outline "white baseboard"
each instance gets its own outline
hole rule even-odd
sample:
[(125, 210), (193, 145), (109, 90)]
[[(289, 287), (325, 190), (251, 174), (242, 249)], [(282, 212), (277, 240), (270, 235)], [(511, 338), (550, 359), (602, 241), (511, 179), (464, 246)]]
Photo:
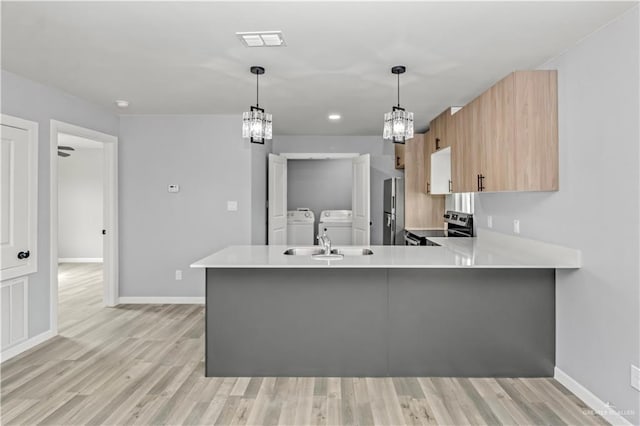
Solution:
[(9, 348), (8, 348), (0, 353), (0, 363), (4, 362), (34, 347), (54, 337), (55, 337), (56, 333), (51, 330), (47, 331), (30, 338), (23, 342)]
[(205, 297), (121, 297), (117, 300), (119, 304), (205, 304)]
[(103, 263), (103, 258), (59, 258), (57, 263)]
[(555, 366), (554, 371), (554, 379), (563, 385), (580, 399), (595, 412), (605, 419), (608, 422), (613, 425), (632, 426), (632, 424), (618, 412), (615, 408), (608, 405), (574, 379)]

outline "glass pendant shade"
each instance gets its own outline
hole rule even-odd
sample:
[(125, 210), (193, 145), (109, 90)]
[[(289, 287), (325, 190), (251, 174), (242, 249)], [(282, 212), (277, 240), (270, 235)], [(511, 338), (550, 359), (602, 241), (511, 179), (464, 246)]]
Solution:
[(272, 115), (269, 113), (265, 113), (263, 109), (252, 106), (250, 112), (244, 112), (243, 117), (242, 134), (243, 138), (250, 138), (251, 142), (263, 144), (265, 140), (272, 140)]
[(272, 140), (272, 115), (269, 113), (265, 113), (264, 109), (259, 107), (259, 76), (265, 73), (265, 68), (258, 66), (252, 66), (250, 69), (251, 73), (256, 75), (256, 105), (251, 107), (250, 112), (243, 112), (242, 133), (242, 138), (248, 138), (253, 143), (264, 144), (266, 140)]
[(406, 140), (413, 138), (414, 132), (413, 113), (397, 107), (394, 107), (392, 112), (389, 112), (384, 115), (383, 139), (387, 140), (391, 140), (395, 143), (405, 143)]
[(405, 111), (405, 109), (400, 106), (400, 74), (406, 73), (406, 67), (402, 65), (399, 65), (392, 67), (391, 72), (397, 76), (397, 95), (398, 101), (397, 106), (394, 106), (391, 112), (386, 113), (384, 116), (383, 139), (386, 140), (390, 140), (395, 143), (404, 144), (407, 139), (413, 138), (414, 134), (414, 123), (413, 113)]

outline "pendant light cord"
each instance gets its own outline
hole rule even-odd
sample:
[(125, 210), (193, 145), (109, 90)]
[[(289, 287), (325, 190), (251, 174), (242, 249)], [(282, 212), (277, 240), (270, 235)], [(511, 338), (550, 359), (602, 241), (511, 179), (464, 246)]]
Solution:
[(397, 91), (398, 105), (396, 106), (400, 107), (400, 92), (399, 83), (400, 75), (398, 72), (397, 77)]
[(259, 107), (259, 75), (260, 74), (256, 73), (256, 107)]

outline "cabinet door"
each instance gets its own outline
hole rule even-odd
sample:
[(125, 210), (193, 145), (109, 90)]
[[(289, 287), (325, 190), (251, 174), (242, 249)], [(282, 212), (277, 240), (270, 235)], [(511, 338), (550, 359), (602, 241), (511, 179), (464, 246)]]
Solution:
[(433, 131), (430, 130), (425, 133), (424, 138), (424, 159), (425, 181), (425, 193), (429, 194), (431, 191), (431, 155), (435, 148), (435, 139)]
[(515, 105), (514, 110), (515, 134), (512, 143), (515, 149), (516, 189), (520, 191), (558, 191), (558, 121), (557, 98), (557, 71), (551, 70), (537, 70), (535, 71), (519, 71), (514, 74)]
[(451, 115), (451, 109), (449, 108), (433, 119), (430, 124), (430, 128), (433, 132), (433, 138), (434, 142), (433, 146), (434, 152), (452, 145), (453, 132), (451, 128), (452, 124)]
[(421, 134), (416, 134), (413, 139), (408, 140), (405, 147), (406, 152), (405, 161), (405, 228), (409, 229), (442, 228), (444, 225), (443, 217), (445, 204), (445, 200), (444, 196), (434, 196), (426, 194), (427, 170), (426, 154), (428, 150), (426, 144), (427, 135)]
[(481, 162), (479, 166), (480, 173), (483, 177), (482, 184), (484, 191), (511, 191), (516, 190), (516, 154), (514, 116), (514, 75), (513, 73), (493, 86), (479, 97), (479, 116), (482, 124), (480, 131)]
[(478, 191), (478, 175), (480, 174), (485, 162), (481, 145), (481, 138), (480, 134), (482, 117), (480, 116), (479, 99), (477, 98), (451, 117), (453, 125), (455, 128), (455, 138), (452, 144), (452, 189), (454, 193), (473, 192)]
[(395, 169), (404, 169), (405, 167), (405, 145), (403, 144), (394, 144), (395, 158)]

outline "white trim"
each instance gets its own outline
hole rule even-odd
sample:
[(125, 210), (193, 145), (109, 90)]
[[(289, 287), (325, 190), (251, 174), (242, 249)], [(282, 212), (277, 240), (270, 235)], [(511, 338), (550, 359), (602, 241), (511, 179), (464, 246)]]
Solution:
[(317, 160), (340, 159), (349, 159), (356, 158), (361, 155), (357, 153), (281, 153), (280, 156), (285, 158), (289, 160)]
[(14, 267), (4, 270), (0, 270), (0, 281), (10, 279), (37, 272), (38, 258), (38, 230), (37, 226), (38, 220), (38, 209), (37, 205), (38, 195), (38, 145), (39, 147), (38, 133), (39, 127), (37, 122), (35, 122), (4, 114), (0, 114), (0, 124), (26, 130), (28, 134), (28, 154), (29, 198), (29, 208), (28, 206), (29, 217), (28, 230), (29, 234), (28, 238), (30, 255), (29, 259), (25, 265)]
[(103, 263), (103, 258), (58, 258), (58, 263)]
[(0, 353), (0, 363), (2, 363), (52, 338), (57, 335), (52, 330), (48, 330), (29, 339), (21, 343), (6, 349)]
[(625, 418), (608, 405), (574, 379), (561, 370), (557, 366), (554, 369), (554, 379), (563, 385), (608, 422), (613, 425), (617, 425), (632, 426), (632, 424)]
[(50, 147), (49, 151), (50, 167), (50, 298), (50, 322), (52, 331), (57, 334), (58, 300), (58, 159), (57, 153), (58, 133), (65, 133), (103, 143), (105, 180), (104, 197), (104, 229), (108, 230), (104, 238), (104, 287), (103, 302), (105, 306), (116, 306), (118, 296), (118, 204), (118, 183), (117, 179), (118, 159), (118, 137), (74, 125), (50, 119)]
[(205, 304), (205, 297), (119, 297), (119, 304)]

